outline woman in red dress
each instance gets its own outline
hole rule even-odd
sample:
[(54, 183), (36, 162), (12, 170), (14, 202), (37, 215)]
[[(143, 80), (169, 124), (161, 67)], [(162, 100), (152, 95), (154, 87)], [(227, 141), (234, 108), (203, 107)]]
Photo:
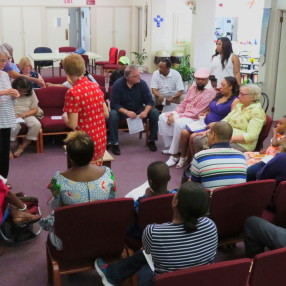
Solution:
[(105, 120), (108, 116), (108, 110), (104, 100), (104, 95), (97, 84), (89, 81), (84, 75), (86, 69), (84, 60), (79, 54), (70, 54), (63, 61), (63, 66), (67, 76), (67, 80), (71, 83), (72, 87), (67, 92), (65, 98), (64, 113), (62, 117), (67, 126), (74, 130), (83, 130), (94, 140), (94, 155), (91, 163), (100, 166), (102, 165), (103, 158), (106, 147), (106, 127)]

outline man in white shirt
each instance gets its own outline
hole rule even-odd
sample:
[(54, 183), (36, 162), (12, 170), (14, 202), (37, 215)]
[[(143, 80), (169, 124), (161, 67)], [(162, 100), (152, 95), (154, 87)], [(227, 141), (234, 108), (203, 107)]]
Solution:
[(162, 59), (158, 64), (159, 69), (153, 73), (151, 82), (151, 86), (152, 92), (155, 97), (155, 106), (159, 105), (163, 105), (173, 103), (180, 103), (180, 98), (183, 93), (184, 89), (182, 78), (180, 74), (175, 70), (171, 68), (171, 61), (168, 59)]

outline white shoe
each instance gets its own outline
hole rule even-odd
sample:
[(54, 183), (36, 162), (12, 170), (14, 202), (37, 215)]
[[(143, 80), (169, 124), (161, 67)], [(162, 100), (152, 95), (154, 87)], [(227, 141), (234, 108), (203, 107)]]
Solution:
[(179, 160), (180, 159), (173, 156), (170, 156), (167, 162), (166, 163), (168, 166), (169, 167), (175, 166)]
[(162, 154), (171, 155), (171, 152), (170, 154), (169, 149), (164, 149), (166, 150), (162, 150)]
[(185, 166), (187, 159), (187, 157), (180, 157), (180, 159), (176, 166), (176, 168), (183, 168)]

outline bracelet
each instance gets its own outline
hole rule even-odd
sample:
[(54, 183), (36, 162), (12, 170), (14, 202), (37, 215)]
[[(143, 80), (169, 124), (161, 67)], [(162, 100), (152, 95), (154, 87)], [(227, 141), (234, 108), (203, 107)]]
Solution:
[(25, 204), (24, 203), (24, 208), (21, 208), (23, 209), (18, 208), (19, 211), (25, 211), (27, 209), (27, 205)]

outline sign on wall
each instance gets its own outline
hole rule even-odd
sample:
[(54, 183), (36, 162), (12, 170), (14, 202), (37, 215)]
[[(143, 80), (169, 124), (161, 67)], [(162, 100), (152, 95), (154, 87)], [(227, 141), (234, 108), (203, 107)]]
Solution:
[(72, 4), (72, 0), (64, 0), (64, 3), (67, 4)]
[(94, 0), (86, 0), (86, 5), (95, 5), (96, 3), (96, 1)]

